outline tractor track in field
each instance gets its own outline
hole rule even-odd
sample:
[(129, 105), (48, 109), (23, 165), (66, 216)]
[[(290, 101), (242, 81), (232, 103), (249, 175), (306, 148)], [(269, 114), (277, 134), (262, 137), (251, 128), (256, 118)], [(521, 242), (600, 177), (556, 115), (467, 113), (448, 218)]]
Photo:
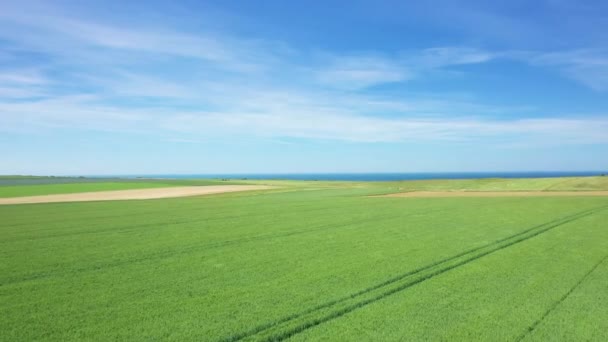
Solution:
[(598, 262), (588, 271), (561, 297), (548, 308), (543, 315), (525, 330), (515, 341), (518, 342), (522, 340), (535, 330), (538, 325), (543, 321), (581, 285), (601, 264), (608, 259), (608, 255), (606, 255)]
[[(381, 215), (370, 217), (366, 219), (356, 219), (338, 224), (322, 224), (310, 229), (304, 229), (286, 232), (254, 236), (224, 241), (219, 241), (201, 245), (195, 245), (184, 248), (178, 251), (173, 250), (153, 253), (140, 257), (99, 264), (94, 266), (78, 268), (57, 272), (44, 272), (5, 280), (0, 282), (0, 287), (3, 286), (22, 282), (77, 273), (95, 271), (127, 265), (141, 262), (145, 262), (153, 260), (160, 260), (180, 255), (184, 255), (196, 252), (256, 241), (271, 240), (277, 238), (281, 238), (310, 233), (324, 230), (339, 229), (349, 226), (355, 223), (359, 223), (376, 222), (384, 216)], [(448, 209), (434, 209), (422, 212), (415, 212), (405, 216), (392, 217), (386, 220), (397, 220), (406, 217), (445, 211)]]
[(415, 285), (456, 268), (467, 264), (485, 256), (504, 249), (516, 244), (527, 240), (563, 225), (594, 214), (607, 208), (608, 206), (601, 206), (569, 215), (538, 225), (534, 226), (516, 234), (503, 238), (482, 246), (474, 248), (389, 279), (375, 285), (341, 298), (329, 301), (308, 309), (253, 328), (244, 332), (223, 338), (221, 341), (259, 340), (268, 341), (281, 341), (314, 327), (345, 315), (351, 312), (395, 294)]

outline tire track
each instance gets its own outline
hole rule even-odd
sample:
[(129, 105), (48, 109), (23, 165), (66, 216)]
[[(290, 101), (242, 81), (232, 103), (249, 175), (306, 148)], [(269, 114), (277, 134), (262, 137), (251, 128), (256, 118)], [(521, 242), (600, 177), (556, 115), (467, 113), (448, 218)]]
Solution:
[(593, 214), (607, 207), (603, 206), (586, 210), (535, 226), (513, 235), (495, 241), (486, 245), (474, 248), (386, 280), (380, 283), (344, 297), (324, 303), (314, 307), (256, 327), (250, 330), (224, 338), (220, 341), (238, 341), (246, 339), (252, 339), (268, 341), (280, 341), (318, 325), (340, 317), (348, 313), (402, 291), (424, 281), (485, 256), (529, 239), (562, 225)]
[(579, 279), (579, 281), (554, 303), (550, 306), (548, 310), (537, 320), (533, 324), (528, 327), (526, 331), (519, 336), (515, 341), (519, 342), (522, 340), (535, 330), (538, 325), (549, 315), (563, 302), (593, 273), (604, 261), (608, 259), (608, 255), (606, 255), (589, 270), (583, 277)]

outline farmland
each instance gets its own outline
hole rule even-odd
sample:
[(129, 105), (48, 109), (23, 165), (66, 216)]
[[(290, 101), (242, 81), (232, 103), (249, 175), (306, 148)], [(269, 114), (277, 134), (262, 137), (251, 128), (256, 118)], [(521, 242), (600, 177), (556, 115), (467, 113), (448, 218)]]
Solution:
[[(51, 340), (173, 340), (235, 341), (246, 340), (490, 340), (494, 341), (607, 340), (608, 334), (608, 196), (551, 196), (551, 191), (608, 191), (608, 177), (577, 178), (454, 180), (447, 181), (363, 182), (238, 181), (227, 183), (273, 185), (275, 189), (156, 200), (0, 205), (0, 340), (10, 341)], [(0, 186), (3, 197), (56, 193), (143, 188), (148, 187), (215, 184), (220, 181), (139, 181)], [(548, 196), (429, 198), (383, 197), (379, 195), (410, 191), (545, 191)]]

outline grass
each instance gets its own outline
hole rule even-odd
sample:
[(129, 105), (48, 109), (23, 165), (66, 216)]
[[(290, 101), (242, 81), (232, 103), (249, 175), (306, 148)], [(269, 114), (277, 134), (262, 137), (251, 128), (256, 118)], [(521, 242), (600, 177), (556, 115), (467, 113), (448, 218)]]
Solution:
[(535, 190), (606, 189), (603, 180), (580, 178), (542, 180), (388, 182), (384, 183), (249, 181), (284, 186), (277, 190), (146, 201), (76, 203), (0, 206), (0, 341), (51, 340), (286, 340), (607, 340), (608, 274), (608, 197), (485, 198), (378, 198), (365, 195), (398, 191), (402, 188), (509, 189)]
[(481, 191), (523, 191), (527, 190), (534, 191), (576, 191), (599, 190), (608, 189), (608, 177), (599, 176), (593, 177), (568, 177), (546, 178), (513, 179), (503, 178), (474, 179), (454, 180), (427, 180), (404, 182), (393, 182), (393, 186), (401, 187), (405, 190), (448, 190)]
[(0, 179), (3, 180), (12, 180), (31, 179), (50, 178), (52, 177), (48, 176), (43, 176), (23, 175), (0, 175)]

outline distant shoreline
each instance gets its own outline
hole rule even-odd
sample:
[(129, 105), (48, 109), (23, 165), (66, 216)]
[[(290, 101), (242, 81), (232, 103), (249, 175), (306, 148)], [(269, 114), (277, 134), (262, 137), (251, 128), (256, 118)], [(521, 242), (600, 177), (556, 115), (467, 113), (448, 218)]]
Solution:
[(600, 176), (608, 173), (608, 171), (574, 171), (570, 172), (566, 171), (533, 171), (529, 172), (444, 172), (438, 173), (432, 172), (410, 173), (304, 173), (282, 174), (179, 174), (137, 175), (115, 175), (114, 177), (129, 178), (184, 179), (229, 179), (233, 180), (244, 179), (260, 180), (269, 179), (275, 180), (332, 181), (389, 181), (412, 180), (453, 179), (472, 179), (495, 178), (545, 178), (568, 177)]
[(428, 172), (406, 173), (293, 173), (289, 174), (283, 173), (263, 173), (221, 174), (150, 174), (96, 175), (52, 176), (39, 176), (43, 177), (68, 178), (76, 178), (81, 177), (97, 179), (103, 178), (106, 179), (222, 179), (239, 180), (243, 179), (258, 180), (278, 180), (327, 181), (385, 181), (451, 179), (473, 179), (496, 178), (544, 178), (567, 177), (580, 177), (608, 175), (608, 171), (523, 171), (519, 172)]

